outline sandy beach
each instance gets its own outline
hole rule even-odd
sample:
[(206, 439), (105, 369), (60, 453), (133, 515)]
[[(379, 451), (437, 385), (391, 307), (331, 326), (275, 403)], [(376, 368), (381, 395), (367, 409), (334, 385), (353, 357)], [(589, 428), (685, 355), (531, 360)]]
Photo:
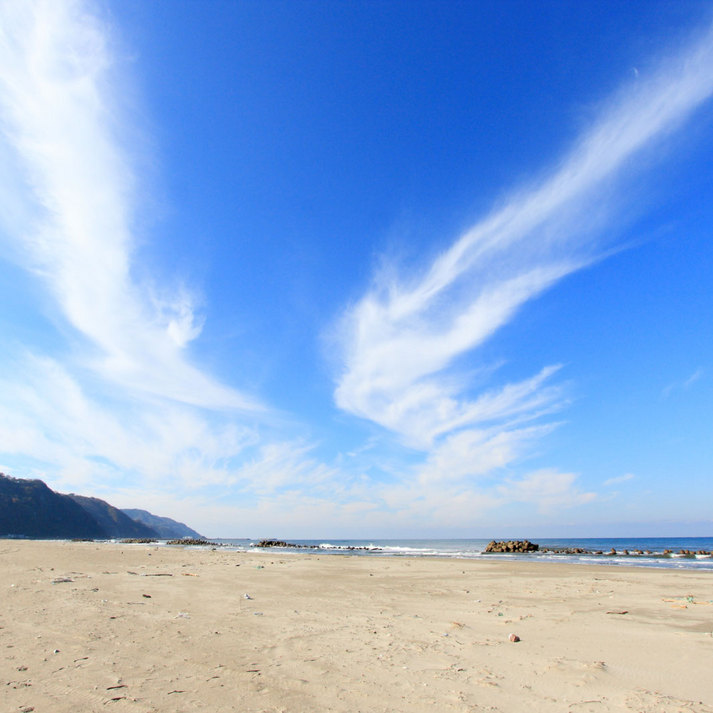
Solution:
[(132, 545), (4, 540), (0, 544), (0, 680), (0, 710), (46, 713), (97, 711), (385, 712), (398, 711), (571, 711), (581, 713), (624, 711), (660, 713), (713, 711), (713, 577), (711, 573), (562, 564), (253, 553)]

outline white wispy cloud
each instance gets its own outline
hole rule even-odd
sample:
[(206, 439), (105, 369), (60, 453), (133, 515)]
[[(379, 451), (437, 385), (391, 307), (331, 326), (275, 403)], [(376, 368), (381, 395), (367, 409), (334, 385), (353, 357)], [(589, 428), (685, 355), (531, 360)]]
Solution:
[(303, 512), (312, 512), (310, 502), (325, 504), (339, 493), (338, 471), (314, 458), (312, 444), (274, 432), (266, 409), (250, 397), (218, 381), (188, 361), (186, 346), (199, 337), (204, 321), (195, 308), (201, 299), (184, 286), (173, 290), (151, 278), (140, 282), (136, 274), (152, 275), (150, 269), (137, 264), (134, 224), (142, 178), (131, 158), (136, 132), (117, 104), (122, 88), (112, 29), (98, 19), (96, 4), (79, 0), (11, 0), (0, 5), (0, 155), (8, 160), (0, 168), (3, 240), (14, 260), (31, 273), (50, 297), (52, 317), (74, 348), (44, 352), (20, 346), (0, 354), (0, 451), (10, 460), (17, 456), (35, 465), (23, 473), (43, 478), (55, 488), (105, 496), (119, 505), (135, 506), (143, 495), (162, 513), (206, 512), (206, 531), (215, 532), (210, 514), (223, 513), (223, 534), (236, 532), (243, 510), (237, 506), (211, 504), (211, 497), (232, 502), (247, 498), (264, 520), (267, 506), (276, 518), (281, 504), (301, 500)]
[[(519, 309), (565, 276), (597, 260), (604, 242), (601, 237), (617, 207), (610, 188), (635, 166), (631, 159), (677, 127), (713, 90), (713, 50), (710, 36), (672, 61), (654, 78), (639, 77), (635, 86), (613, 100), (600, 119), (551, 173), (514, 193), (415, 275), (383, 274), (365, 296), (343, 315), (340, 337), (344, 366), (334, 394), (339, 407), (396, 433), (402, 442), (424, 454), (420, 462), (384, 473), (383, 483), (361, 473), (359, 462), (336, 468), (321, 461), (313, 444), (247, 424), (241, 412), (260, 413), (264, 407), (250, 396), (217, 380), (190, 360), (189, 345), (201, 335), (200, 297), (187, 288), (153, 284), (140, 279), (135, 226), (143, 186), (131, 152), (135, 129), (115, 101), (121, 73), (117, 40), (92, 3), (81, 0), (7, 0), (0, 4), (0, 239), (4, 253), (32, 273), (51, 298), (51, 317), (72, 348), (44, 353), (22, 348), (0, 353), (0, 451), (7, 462), (15, 455), (30, 456), (54, 487), (121, 494), (118, 505), (133, 506), (142, 491), (157, 508), (171, 496), (184, 519), (199, 511), (224, 534), (249, 526), (253, 535), (269, 520), (303, 532), (348, 527), (356, 534), (387, 523), (393, 528), (468, 526), (474, 518), (512, 503), (531, 503), (542, 511), (589, 502), (595, 495), (578, 489), (576, 475), (549, 468), (515, 476), (507, 471), (556, 425), (547, 417), (566, 403), (565, 389), (556, 381), (559, 365), (544, 365), (527, 378), (473, 389), (471, 377), (453, 368), (458, 358), (476, 349), (517, 315)], [(487, 477), (496, 470), (509, 474), (496, 482)], [(217, 506), (211, 488), (226, 496)], [(247, 497), (234, 505), (234, 492)]]
[[(238, 472), (243, 460), (268, 447), (257, 425), (270, 412), (257, 400), (219, 381), (190, 361), (187, 346), (200, 336), (203, 320), (197, 309), (201, 299), (188, 289), (157, 283), (149, 266), (137, 263), (136, 217), (144, 187), (136, 158), (138, 131), (121, 105), (126, 87), (126, 63), (110, 25), (101, 19), (97, 4), (81, 0), (9, 0), (0, 4), (0, 239), (4, 255), (26, 270), (56, 331), (40, 345), (19, 345), (8, 339), (0, 356), (0, 450), (8, 462), (23, 462), (21, 473), (42, 477), (57, 488), (104, 495), (132, 488), (166, 493), (190, 493), (249, 481)], [(300, 449), (295, 454), (284, 448), (283, 460), (300, 473)]]
[(627, 473), (620, 476), (616, 476), (608, 479), (604, 481), (603, 486), (610, 486), (629, 481), (635, 478), (635, 475), (631, 473)]
[(468, 428), (451, 433), (432, 447), (424, 463), (416, 468), (416, 472), (421, 483), (454, 482), (486, 475), (491, 472), (509, 466), (525, 453), (533, 442), (552, 430), (553, 423), (523, 428), (504, 427), (500, 426), (489, 429)]
[(101, 399), (87, 391), (77, 379), (57, 360), (25, 353), (20, 363), (13, 365), (11, 376), (0, 379), (0, 393), (4, 394), (0, 408), (0, 451), (9, 454), (27, 454), (38, 463), (53, 466), (52, 481), (76, 488), (85, 483), (99, 485), (103, 482), (135, 480), (191, 488), (230, 480), (236, 459), (257, 445), (255, 431), (223, 417), (210, 420), (195, 409), (168, 401), (139, 402), (123, 399)]
[(133, 129), (123, 124), (115, 94), (118, 71), (112, 51), (112, 33), (97, 18), (94, 8), (81, 0), (9, 0), (0, 6), (0, 117), (6, 153), (13, 160), (2, 176), (4, 189), (22, 206), (4, 215), (6, 232), (18, 258), (44, 281), (64, 319), (95, 347), (88, 366), (125, 389), (209, 408), (260, 409), (257, 401), (213, 379), (189, 361), (184, 347), (201, 333), (202, 321), (187, 290), (155, 298), (153, 288), (136, 281), (134, 219), (139, 190), (125, 138)]
[[(558, 366), (547, 366), (526, 381), (494, 386), (474, 397), (471, 381), (453, 370), (458, 358), (477, 349), (504, 325), (512, 321), (523, 306), (569, 274), (590, 264), (610, 249), (615, 218), (634, 192), (626, 180), (651, 162), (638, 160), (676, 129), (713, 94), (713, 36), (709, 28), (705, 35), (664, 63), (648, 79), (643, 73), (608, 102), (597, 120), (548, 174), (516, 191), (418, 272), (404, 276), (394, 265), (380, 272), (369, 291), (345, 312), (339, 326), (338, 340), (343, 368), (336, 383), (335, 402), (342, 409), (386, 427), (408, 444), (428, 453), (419, 474), (425, 480), (474, 477), (508, 465), (521, 454), (524, 442), (537, 434), (537, 429), (521, 427), (524, 421), (536, 419), (564, 405), (562, 389), (550, 381)], [(571, 488), (575, 475), (543, 471), (518, 483), (510, 483), (500, 494), (523, 498), (533, 487), (548, 486), (550, 503), (560, 502), (559, 492), (577, 498)]]
[(684, 389), (688, 389), (703, 376), (705, 370), (699, 368), (685, 380), (683, 384)]
[(704, 374), (704, 370), (701, 368), (697, 368), (690, 376), (680, 381), (675, 381), (669, 384), (662, 390), (661, 394), (664, 398), (668, 398), (672, 393), (678, 390), (685, 391), (689, 390), (695, 383), (699, 381)]
[(569, 507), (586, 503), (596, 499), (596, 494), (592, 492), (580, 491), (576, 484), (577, 475), (572, 473), (565, 473), (549, 468), (535, 471), (527, 474), (518, 480), (507, 479), (497, 490), (506, 501), (531, 503), (536, 505), (541, 512), (548, 512), (556, 508)]
[[(10, 378), (0, 377), (0, 451), (9, 462), (15, 456), (30, 457), (35, 467), (23, 470), (23, 475), (42, 478), (55, 489), (96, 495), (124, 507), (156, 505), (156, 512), (184, 517), (211, 534), (239, 534), (241, 527), (266, 521), (265, 509), (272, 509), (272, 519), (280, 515), (282, 503), (304, 500), (306, 504), (320, 502), (325, 512), (330, 501), (339, 507), (346, 504), (343, 473), (322, 463), (314, 454), (314, 446), (302, 440), (280, 440), (281, 434), (262, 434), (219, 411), (210, 418), (195, 408), (166, 400), (141, 401), (102, 399), (88, 392), (58, 360), (24, 354), (21, 364), (15, 364)], [(261, 517), (243, 515), (249, 507), (260, 508)], [(218, 511), (225, 519), (218, 523), (209, 513)], [(251, 506), (241, 507), (235, 502), (248, 501)], [(7, 465), (4, 472), (13, 473), (13, 468)]]
[(339, 475), (339, 471), (322, 463), (311, 455), (315, 445), (309, 443), (284, 441), (264, 444), (253, 457), (234, 470), (231, 479), (232, 483), (258, 497), (272, 495), (282, 490), (317, 491), (326, 483), (332, 485), (335, 478)]

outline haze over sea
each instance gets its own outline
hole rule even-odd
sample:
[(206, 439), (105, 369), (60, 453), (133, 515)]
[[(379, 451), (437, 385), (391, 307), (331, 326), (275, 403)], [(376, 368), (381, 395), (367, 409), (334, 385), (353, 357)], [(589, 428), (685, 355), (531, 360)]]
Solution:
[[(680, 555), (681, 550), (696, 552), (703, 550), (709, 553), (713, 551), (713, 537), (704, 537), (654, 538), (543, 538), (536, 541), (540, 546), (540, 552), (516, 554), (484, 554), (489, 539), (407, 539), (291, 540), (289, 544), (300, 545), (300, 548), (272, 548), (264, 550), (279, 553), (342, 554), (361, 556), (400, 557), (432, 557), (469, 559), (478, 558), (493, 560), (521, 560), (528, 561), (651, 567), (713, 571), (713, 555)], [(243, 539), (215, 539), (230, 549), (252, 550), (259, 540)], [(585, 549), (587, 554), (548, 553), (548, 549), (566, 550), (573, 549)], [(607, 554), (613, 549), (617, 551), (616, 555)], [(631, 554), (638, 551), (651, 554)], [(593, 554), (599, 550), (605, 554)], [(626, 549), (630, 554), (623, 554)]]

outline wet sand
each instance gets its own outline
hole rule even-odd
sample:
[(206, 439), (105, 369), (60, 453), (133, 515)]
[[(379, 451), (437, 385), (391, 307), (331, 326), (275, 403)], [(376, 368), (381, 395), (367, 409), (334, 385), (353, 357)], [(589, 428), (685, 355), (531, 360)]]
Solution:
[(179, 712), (401, 712), (440, 711), (513, 713), (634, 711), (638, 713), (713, 712), (713, 572), (518, 562), (361, 557), (208, 550), (97, 543), (39, 542), (0, 540), (0, 709), (4, 712)]

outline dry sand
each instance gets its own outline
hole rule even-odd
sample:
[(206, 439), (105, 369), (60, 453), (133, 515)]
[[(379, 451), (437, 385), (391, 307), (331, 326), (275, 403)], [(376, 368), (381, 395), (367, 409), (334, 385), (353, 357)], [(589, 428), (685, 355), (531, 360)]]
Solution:
[[(0, 541), (0, 712), (33, 711), (39, 713), (221, 711), (357, 712), (426, 711), (577, 712), (629, 711), (658, 713), (713, 712), (713, 573), (535, 563), (248, 553), (115, 544)], [(515, 644), (508, 639), (512, 632), (522, 639)]]

